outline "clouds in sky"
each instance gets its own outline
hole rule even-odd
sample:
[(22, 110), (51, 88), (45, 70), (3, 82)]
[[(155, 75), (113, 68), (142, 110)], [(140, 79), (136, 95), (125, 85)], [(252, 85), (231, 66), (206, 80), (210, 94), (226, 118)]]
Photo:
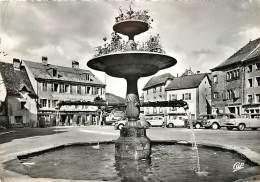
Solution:
[[(194, 71), (209, 72), (209, 69), (215, 67), (244, 45), (250, 40), (260, 37), (260, 0), (228, 0), (224, 1), (216, 0), (180, 0), (142, 1), (140, 0), (133, 3), (134, 9), (149, 9), (151, 15), (154, 20), (150, 31), (136, 37), (136, 40), (140, 39), (144, 39), (151, 34), (160, 34), (162, 43), (164, 48), (168, 54), (176, 58), (178, 62), (175, 66), (159, 72), (158, 74), (169, 72), (174, 75), (183, 73), (185, 68), (190, 68)], [(74, 2), (70, 1), (50, 2), (0, 2), (1, 8), (1, 25), (0, 30), (2, 41), (2, 46), (9, 54), (8, 60), (10, 61), (13, 57), (40, 62), (42, 56), (48, 56), (50, 63), (71, 66), (71, 60), (79, 60), (81, 68), (88, 69), (86, 65), (87, 61), (92, 57), (95, 47), (103, 43), (102, 38), (110, 35), (114, 21), (114, 17), (118, 15), (118, 7), (127, 8), (130, 1), (99, 1), (81, 1)], [(124, 97), (126, 90), (126, 82), (122, 79), (114, 78), (107, 76), (107, 91)], [(150, 78), (142, 78), (139, 82), (139, 91), (143, 87), (145, 82)], [(104, 73), (98, 72), (92, 70), (100, 79), (104, 81)]]

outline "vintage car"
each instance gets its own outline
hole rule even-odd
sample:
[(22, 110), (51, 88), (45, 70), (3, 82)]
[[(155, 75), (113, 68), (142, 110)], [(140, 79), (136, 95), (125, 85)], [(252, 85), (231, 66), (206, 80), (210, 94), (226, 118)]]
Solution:
[(240, 131), (246, 130), (244, 129), (246, 128), (251, 128), (253, 130), (257, 130), (257, 128), (260, 128), (260, 114), (258, 115), (254, 115), (253, 117), (249, 114), (244, 114), (240, 116), (242, 117), (234, 118), (230, 119), (225, 122), (224, 125), (228, 128), (226, 129), (231, 130), (235, 128), (236, 128)]
[(164, 127), (165, 125), (165, 123), (164, 116), (156, 115), (158, 116), (145, 116), (145, 118), (150, 128), (151, 127), (157, 126)]
[(174, 113), (172, 114), (170, 113), (167, 118), (166, 126), (170, 128), (177, 127), (187, 127), (188, 118), (186, 114), (184, 113)]
[(204, 123), (208, 122), (206, 121), (210, 119), (215, 119), (216, 117), (216, 115), (210, 114), (201, 114), (197, 119), (192, 121), (193, 128), (198, 129), (204, 127)]
[(237, 118), (237, 115), (236, 115), (232, 113), (225, 113), (227, 114), (222, 113), (224, 114), (219, 114), (215, 117), (211, 119), (209, 119), (203, 122), (203, 126), (206, 128), (210, 128), (215, 129), (213, 130), (220, 129), (222, 127), (226, 127), (226, 123), (231, 119)]

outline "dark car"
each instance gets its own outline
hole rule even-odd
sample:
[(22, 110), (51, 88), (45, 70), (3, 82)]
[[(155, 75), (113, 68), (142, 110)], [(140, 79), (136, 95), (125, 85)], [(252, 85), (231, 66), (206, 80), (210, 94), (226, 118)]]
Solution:
[(204, 127), (207, 120), (216, 118), (216, 115), (210, 114), (202, 114), (201, 116), (200, 114), (197, 120), (193, 120), (192, 123), (194, 128), (197, 129)]

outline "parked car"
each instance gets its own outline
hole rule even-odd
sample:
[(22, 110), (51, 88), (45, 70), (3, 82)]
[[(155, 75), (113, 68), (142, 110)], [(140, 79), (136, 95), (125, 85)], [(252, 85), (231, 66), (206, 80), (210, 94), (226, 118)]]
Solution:
[(170, 128), (177, 127), (187, 127), (188, 118), (186, 114), (179, 114), (175, 113), (177, 114), (169, 114), (167, 118), (167, 121), (166, 126)]
[(212, 119), (209, 119), (203, 122), (203, 126), (206, 128), (210, 128), (215, 129), (213, 130), (220, 129), (221, 127), (225, 127), (227, 125), (225, 124), (229, 119), (233, 119), (237, 117), (235, 114), (229, 113), (225, 113), (227, 114), (220, 114), (216, 115), (216, 117)]
[(196, 129), (198, 129), (204, 127), (204, 122), (205, 124), (207, 120), (211, 119), (215, 119), (216, 117), (216, 115), (210, 114), (202, 114), (201, 116), (200, 114), (197, 120), (193, 120), (192, 123), (193, 127)]
[(251, 128), (253, 130), (257, 130), (257, 128), (260, 128), (260, 114), (258, 115), (254, 115), (254, 117), (252, 117), (248, 114), (244, 114), (240, 116), (242, 117), (237, 118), (233, 118), (226, 121), (228, 122), (224, 123), (228, 130), (232, 130), (232, 129), (236, 128), (240, 131), (242, 131), (246, 128)]
[(164, 127), (165, 125), (164, 116), (145, 116), (145, 118), (149, 126), (150, 127), (159, 126)]

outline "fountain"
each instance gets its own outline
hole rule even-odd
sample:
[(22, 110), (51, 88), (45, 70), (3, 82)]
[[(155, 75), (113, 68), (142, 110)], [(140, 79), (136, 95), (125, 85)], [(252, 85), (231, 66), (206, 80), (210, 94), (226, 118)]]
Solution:
[[(112, 33), (112, 39), (110, 44), (106, 44), (97, 48), (97, 52), (94, 58), (90, 60), (87, 64), (90, 68), (104, 72), (113, 77), (125, 78), (127, 82), (126, 105), (127, 103), (126, 112), (128, 121), (125, 127), (120, 132), (120, 136), (115, 144), (115, 156), (119, 158), (128, 159), (134, 159), (136, 160), (149, 158), (151, 151), (150, 139), (146, 135), (146, 130), (139, 120), (140, 106), (137, 86), (137, 82), (140, 77), (144, 77), (152, 75), (162, 69), (168, 68), (176, 64), (177, 60), (172, 57), (165, 54), (159, 41), (159, 35), (151, 36), (149, 40), (143, 44), (139, 44), (134, 41), (135, 36), (147, 31), (150, 27), (152, 20), (148, 14), (148, 11), (133, 11), (131, 5), (129, 10), (125, 12), (121, 11), (121, 14), (116, 19), (115, 25), (113, 27), (114, 33)], [(121, 40), (121, 38), (118, 33), (128, 36), (129, 40), (126, 42)], [(104, 42), (108, 39), (104, 38)]]

